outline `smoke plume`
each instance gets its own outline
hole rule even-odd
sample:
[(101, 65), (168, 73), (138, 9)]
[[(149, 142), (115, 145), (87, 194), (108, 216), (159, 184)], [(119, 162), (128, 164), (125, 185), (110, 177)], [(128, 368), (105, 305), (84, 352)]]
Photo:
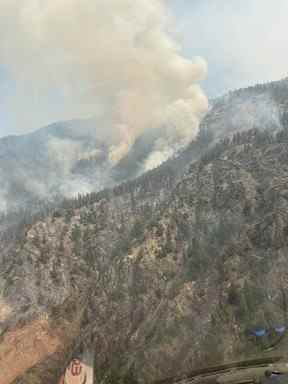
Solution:
[(162, 126), (169, 126), (169, 135), (185, 143), (197, 135), (199, 118), (207, 107), (207, 100), (201, 90), (195, 83), (204, 78), (206, 73), (206, 63), (201, 58), (187, 59), (182, 56), (180, 47), (171, 36), (172, 20), (165, 0), (55, 0), (51, 1), (35, 0), (0, 0), (0, 60), (15, 83), (15, 91), (8, 96), (6, 102), (19, 126), (24, 125), (24, 129), (32, 128), (36, 123), (68, 118), (98, 115), (105, 126), (111, 127), (111, 135), (119, 137), (118, 145), (113, 144), (110, 155), (111, 161), (116, 162), (124, 155), (137, 136), (147, 129)]

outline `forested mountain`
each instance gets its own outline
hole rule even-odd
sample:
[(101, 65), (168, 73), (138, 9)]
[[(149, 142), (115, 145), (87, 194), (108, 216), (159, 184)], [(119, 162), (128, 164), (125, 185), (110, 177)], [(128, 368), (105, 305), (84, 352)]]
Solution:
[[(287, 153), (288, 137), (287, 128), (276, 135), (255, 130), (234, 135), (232, 139), (220, 142), (191, 166), (180, 180), (170, 176), (165, 167), (111, 190), (69, 201), (52, 214), (23, 227), (12, 245), (7, 235), (1, 242), (1, 318), (2, 340), (0, 346), (0, 371), (7, 373), (7, 384), (19, 377), (21, 383), (55, 383), (67, 358), (82, 344), (94, 345), (96, 349), (95, 361), (97, 380), (122, 380), (147, 382), (197, 367), (261, 354), (266, 345), (254, 344), (247, 336), (247, 331), (258, 324), (268, 327), (272, 322), (281, 324), (286, 318), (287, 265), (288, 180)], [(275, 336), (270, 335), (267, 344), (273, 344)], [(279, 346), (285, 351), (286, 343)]]
[(266, 129), (273, 130), (277, 130), (282, 127), (282, 118), (288, 108), (287, 94), (288, 90), (288, 77), (282, 80), (258, 85), (230, 92), (224, 96), (211, 101), (211, 107), (209, 112), (206, 116), (202, 123), (202, 127), (207, 129), (216, 139), (223, 138), (238, 132), (256, 128), (260, 130)]
[(40, 206), (56, 202), (64, 198), (69, 198), (110, 187), (130, 178), (134, 178), (145, 171), (144, 161), (154, 150), (154, 145), (157, 140), (165, 135), (164, 129), (160, 130), (155, 129), (140, 135), (127, 153), (120, 161), (111, 159), (111, 153), (114, 147), (121, 146), (122, 137), (118, 137), (109, 128), (101, 126), (97, 119), (78, 120), (56, 123), (29, 134), (18, 136), (11, 136), (0, 139), (0, 212), (6, 211), (11, 212), (23, 209), (30, 211), (38, 211)]
[[(288, 263), (287, 259), (288, 209), (288, 123), (284, 101), (279, 112), (279, 123), (276, 127), (268, 122), (263, 129), (248, 126), (235, 131), (228, 125), (217, 137), (215, 127), (211, 132), (207, 124), (224, 103), (223, 99), (215, 104), (204, 120), (198, 139), (176, 157), (135, 179), (111, 188), (65, 200), (49, 207), (41, 214), (27, 216), (16, 227), (2, 228), (0, 243), (0, 384), (20, 383), (25, 384), (57, 384), (63, 369), (75, 351), (84, 345), (95, 347), (95, 382), (148, 382), (187, 372), (193, 368), (272, 353), (287, 354), (287, 340), (270, 331), (261, 341), (250, 338), (253, 328), (269, 329), (275, 324), (280, 326), (287, 324)], [(251, 96), (252, 89), (230, 95), (227, 102), (231, 104), (238, 94)], [(264, 92), (287, 82), (260, 87)]]
[[(77, 120), (53, 124), (30, 134), (19, 136), (11, 136), (0, 139), (0, 211), (13, 211), (21, 209), (36, 211), (42, 205), (60, 200), (64, 197), (69, 198), (107, 188), (136, 177), (150, 169), (147, 162), (159, 139), (168, 136), (165, 128), (148, 131), (138, 137), (125, 156), (116, 162), (111, 161), (111, 147), (119, 145), (122, 137), (116, 137), (108, 127), (103, 127), (95, 118), (88, 120)], [(211, 101), (211, 108), (202, 122), (200, 131), (201, 141), (206, 140), (207, 145), (240, 131), (256, 128), (274, 130), (281, 129), (284, 112), (287, 108), (287, 98), (288, 80), (284, 79), (278, 82), (270, 83), (232, 92), (221, 98)], [(178, 155), (181, 148), (176, 144), (164, 155), (163, 160)], [(190, 152), (188, 161), (198, 156)]]

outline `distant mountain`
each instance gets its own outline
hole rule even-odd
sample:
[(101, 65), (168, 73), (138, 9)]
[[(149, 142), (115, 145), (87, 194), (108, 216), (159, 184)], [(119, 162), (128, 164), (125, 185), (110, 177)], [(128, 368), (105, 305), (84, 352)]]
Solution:
[[(38, 130), (32, 133), (20, 136), (11, 136), (0, 139), (0, 212), (7, 210), (11, 211), (23, 208), (35, 211), (41, 205), (58, 200), (96, 191), (113, 186), (127, 180), (133, 179), (170, 158), (179, 155), (182, 148), (176, 143), (163, 153), (159, 159), (151, 164), (151, 155), (157, 151), (157, 144), (167, 133), (164, 128), (147, 132), (138, 137), (125, 156), (119, 161), (115, 163), (110, 160), (111, 148), (120, 144), (121, 138), (112, 133), (109, 127), (103, 127), (96, 119), (78, 120), (56, 123)], [(287, 96), (288, 92), (288, 78), (280, 81), (252, 87), (232, 92), (225, 96), (212, 101), (210, 109), (201, 123), (200, 132), (197, 142), (201, 148), (201, 153), (207, 149), (216, 142), (235, 133), (255, 128), (262, 130), (267, 128), (272, 132), (282, 128), (288, 106)], [(199, 157), (199, 147), (192, 144), (193, 151), (186, 152), (190, 161)]]
[(206, 116), (202, 122), (202, 129), (206, 130), (213, 135), (214, 139), (220, 139), (226, 137), (235, 133), (256, 128), (261, 130), (268, 129), (272, 131), (278, 130), (282, 128), (282, 121), (285, 114), (288, 110), (288, 78), (265, 84), (261, 84), (243, 89), (233, 91), (224, 96), (211, 101), (210, 109)]
[(154, 143), (162, 133), (156, 130), (137, 139), (126, 156), (118, 163), (112, 162), (110, 158), (111, 147), (119, 145), (121, 137), (115, 138), (109, 130), (101, 128), (96, 119), (89, 120), (79, 120), (56, 123), (38, 130), (32, 133), (20, 136), (10, 136), (0, 139), (0, 210), (16, 210), (20, 208), (27, 208), (35, 211), (40, 204), (51, 202), (64, 197), (69, 198), (82, 194), (100, 190), (114, 185), (126, 179), (135, 177), (145, 171), (142, 162), (153, 150)]

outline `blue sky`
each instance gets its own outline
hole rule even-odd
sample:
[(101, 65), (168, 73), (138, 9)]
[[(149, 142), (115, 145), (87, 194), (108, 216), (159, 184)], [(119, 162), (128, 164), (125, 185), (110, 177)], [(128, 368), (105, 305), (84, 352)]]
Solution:
[(208, 79), (202, 84), (208, 95), (214, 97), (228, 90), (246, 86), (255, 83), (279, 79), (288, 75), (288, 53), (287, 49), (288, 39), (288, 0), (282, 0), (192, 0), (168, 0), (176, 18), (179, 37), (183, 42), (183, 48), (186, 55), (202, 55), (207, 61), (209, 66)]
[[(201, 56), (208, 62), (208, 78), (202, 82), (202, 86), (209, 97), (213, 97), (223, 94), (229, 90), (247, 86), (256, 83), (279, 79), (288, 75), (288, 52), (287, 48), (288, 38), (288, 0), (281, 0), (167, 0), (176, 22), (173, 32), (183, 48), (183, 54), (188, 57)], [(15, 85), (0, 62), (0, 136), (30, 130), (47, 123), (62, 118), (65, 107), (61, 89), (54, 92), (49, 91), (43, 96), (29, 89), (22, 91), (16, 104), (26, 121), (19, 121), (17, 117), (17, 110), (12, 108), (9, 102), (15, 91)], [(24, 128), (18, 129), (22, 122)], [(73, 104), (73, 100), (69, 103), (68, 108)], [(71, 112), (71, 118), (76, 117)], [(2, 42), (0, 37), (0, 47)]]

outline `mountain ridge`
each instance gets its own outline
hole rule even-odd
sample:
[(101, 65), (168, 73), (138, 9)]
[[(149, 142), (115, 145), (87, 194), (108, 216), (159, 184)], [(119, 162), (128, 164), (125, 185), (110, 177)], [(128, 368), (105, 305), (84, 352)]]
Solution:
[[(146, 168), (145, 163), (151, 153), (156, 150), (155, 144), (159, 138), (166, 136), (165, 129), (148, 132), (138, 138), (124, 157), (117, 164), (111, 164), (109, 159), (111, 146), (119, 143), (119, 137), (112, 143), (109, 127), (101, 127), (100, 123), (96, 119), (78, 120), (52, 124), (28, 135), (12, 136), (0, 139), (0, 175), (2, 182), (0, 192), (2, 211), (6, 209), (11, 211), (28, 207), (32, 210), (33, 200), (50, 201), (63, 197), (71, 197), (81, 193), (97, 191), (136, 177), (145, 172)], [(234, 91), (225, 96), (213, 101), (210, 109), (202, 121), (199, 132), (203, 139), (206, 134), (207, 145), (212, 144), (236, 132), (255, 128), (262, 129), (270, 128), (276, 131), (282, 128), (283, 117), (288, 108), (285, 96), (288, 88), (288, 78), (276, 82), (254, 86), (246, 89)], [(174, 152), (174, 156), (182, 151), (174, 148), (163, 157), (164, 161)]]
[[(144, 178), (138, 185), (136, 181), (96, 195), (73, 201), (62, 212), (37, 221), (26, 229), (18, 244), (18, 250), (2, 251), (8, 284), (4, 295), (6, 303), (12, 303), (18, 312), (8, 329), (12, 329), (20, 320), (24, 325), (40, 313), (45, 313), (52, 327), (66, 326), (64, 355), (48, 356), (45, 364), (46, 370), (37, 365), (21, 382), (28, 383), (32, 376), (39, 383), (57, 376), (58, 369), (76, 346), (72, 347), (74, 341), (97, 344), (96, 372), (101, 381), (101, 374), (122, 375), (132, 370), (139, 380), (160, 379), (175, 372), (183, 372), (202, 364), (221, 363), (236, 357), (259, 352), (246, 338), (245, 330), (259, 321), (268, 321), (271, 316), (278, 322), (285, 314), (281, 302), (281, 289), (287, 289), (285, 275), (288, 267), (284, 252), (287, 246), (285, 218), (288, 214), (287, 205), (287, 131), (280, 132), (276, 137), (266, 132), (252, 130), (235, 136), (231, 141), (221, 143), (193, 164), (185, 175), (173, 185), (159, 181), (165, 196)], [(263, 303), (266, 292), (273, 292), (274, 298), (270, 303)], [(268, 279), (263, 286), (263, 270)], [(69, 327), (74, 330), (69, 338)]]
[[(288, 176), (288, 121), (284, 112), (278, 129), (255, 128), (226, 134), (215, 138), (208, 130), (201, 130), (197, 141), (193, 142), (176, 157), (134, 180), (125, 182), (113, 188), (67, 200), (15, 228), (15, 234), (10, 228), (0, 242), (0, 370), (14, 361), (16, 369), (10, 369), (7, 384), (17, 381), (22, 384), (56, 384), (71, 356), (83, 346), (95, 347), (95, 381), (146, 383), (201, 367), (249, 357), (262, 356), (273, 344), (279, 354), (287, 354), (286, 340), (278, 345), (277, 335), (269, 333), (263, 342), (256, 343), (246, 335), (255, 327), (271, 328), (271, 324), (284, 324), (287, 318), (286, 297), (287, 288)], [(39, 358), (24, 352), (30, 348), (34, 342)]]

